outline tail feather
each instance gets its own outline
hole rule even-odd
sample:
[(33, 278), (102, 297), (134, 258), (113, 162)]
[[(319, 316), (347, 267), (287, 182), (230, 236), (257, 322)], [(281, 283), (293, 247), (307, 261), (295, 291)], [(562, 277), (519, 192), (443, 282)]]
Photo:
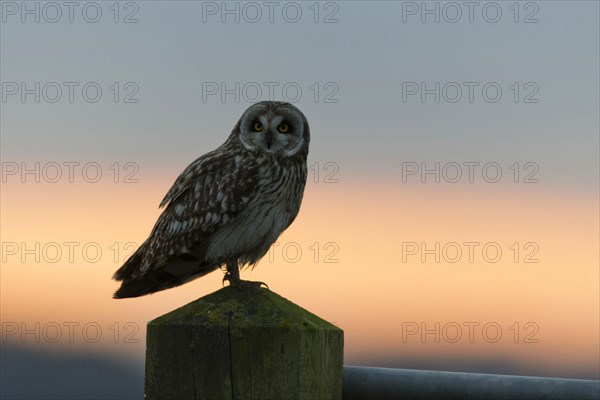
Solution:
[(114, 293), (113, 298), (117, 299), (137, 297), (149, 294), (172, 287), (177, 286), (174, 282), (176, 277), (170, 274), (160, 270), (149, 271), (149, 272), (140, 278), (132, 278), (123, 280), (120, 288)]
[(114, 274), (112, 278), (118, 281), (122, 281), (131, 277), (137, 269), (138, 270), (141, 266), (142, 259), (146, 243), (145, 241), (125, 262)]
[(174, 258), (158, 268), (148, 270), (141, 275), (135, 274), (141, 266), (144, 244), (124, 263), (124, 265), (115, 272), (113, 278), (118, 281), (122, 281), (121, 287), (114, 293), (113, 298), (129, 298), (142, 296), (177, 286), (207, 274), (217, 269), (220, 266), (212, 264), (206, 264), (201, 260), (188, 254), (184, 254)]

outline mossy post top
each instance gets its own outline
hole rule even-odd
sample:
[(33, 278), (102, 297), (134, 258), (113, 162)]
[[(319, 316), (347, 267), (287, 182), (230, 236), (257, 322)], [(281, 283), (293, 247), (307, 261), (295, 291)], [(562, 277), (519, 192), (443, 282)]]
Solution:
[(150, 321), (148, 325), (166, 325), (179, 324), (186, 325), (229, 326), (233, 325), (239, 329), (261, 327), (291, 328), (295, 329), (340, 330), (339, 328), (266, 288), (247, 287), (241, 288), (228, 286), (215, 292), (191, 302), (184, 306)]

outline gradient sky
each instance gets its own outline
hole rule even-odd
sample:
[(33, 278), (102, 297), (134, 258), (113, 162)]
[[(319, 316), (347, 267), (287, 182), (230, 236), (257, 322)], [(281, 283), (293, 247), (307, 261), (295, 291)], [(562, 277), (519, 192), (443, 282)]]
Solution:
[[(106, 333), (101, 342), (113, 349), (127, 348), (143, 358), (145, 322), (221, 287), (219, 272), (188, 285), (140, 299), (117, 301), (110, 298), (117, 285), (109, 278), (126, 256), (127, 242), (142, 243), (160, 212), (156, 207), (175, 178), (191, 161), (222, 143), (250, 101), (203, 93), (207, 85), (258, 83), (267, 99), (267, 82), (276, 82), (275, 100), (282, 100), (285, 83), (303, 89), (297, 104), (311, 124), (310, 177), (298, 221), (280, 238), (281, 245), (245, 278), (267, 281), (272, 289), (346, 330), (346, 362), (376, 365), (401, 360), (463, 358), (514, 365), (514, 370), (555, 376), (598, 377), (599, 293), (599, 42), (598, 2), (586, 1), (520, 2), (517, 24), (512, 2), (498, 2), (503, 15), (497, 23), (486, 22), (478, 7), (470, 23), (466, 7), (456, 24), (404, 13), (411, 2), (367, 1), (318, 3), (319, 23), (314, 23), (314, 2), (301, 2), (302, 18), (296, 24), (285, 21), (278, 6), (271, 24), (266, 15), (255, 23), (203, 14), (203, 7), (222, 3), (137, 1), (136, 23), (114, 23), (111, 2), (100, 2), (103, 14), (98, 24), (85, 22), (78, 8), (71, 24), (65, 15), (56, 23), (25, 21), (3, 3), (0, 41), (2, 178), (1, 209), (3, 250), (1, 292), (2, 323), (98, 322)], [(434, 342), (433, 336), (402, 338), (410, 324), (433, 326), (467, 322), (494, 323), (502, 327), (502, 338), (494, 344), (484, 339)], [(104, 253), (95, 263), (80, 255), (48, 262), (54, 255), (21, 258), (22, 243), (32, 248), (63, 242), (97, 243)], [(454, 252), (439, 261), (405, 253), (415, 243), (433, 248), (436, 244), (480, 242), (472, 263), (465, 252), (457, 263), (448, 262)], [(33, 86), (56, 82), (63, 87), (63, 98), (55, 103), (6, 93), (14, 84)], [(457, 102), (405, 95), (407, 84), (433, 86), (460, 85), (463, 97)], [(112, 343), (110, 325), (135, 321), (139, 344)], [(101, 100), (93, 104), (82, 99), (80, 87), (94, 81), (104, 90)], [(437, 184), (432, 175), (405, 175), (409, 166), (447, 168)], [(499, 262), (487, 262), (479, 249), (486, 243), (496, 243), (503, 252)], [(81, 166), (96, 162), (103, 174), (96, 184), (81, 175)], [(485, 100), (480, 89), (489, 83), (502, 89), (502, 97), (494, 103)], [(501, 168), (502, 178), (494, 184), (480, 170), (485, 163)], [(138, 88), (137, 103), (122, 103), (128, 81)], [(33, 175), (20, 176), (22, 167), (33, 168), (37, 162), (45, 171), (37, 184)], [(64, 82), (80, 83), (70, 104)], [(478, 162), (472, 184), (467, 180), (468, 162)], [(476, 82), (473, 102), (468, 101), (465, 82)], [(71, 184), (65, 162), (79, 162)], [(464, 176), (458, 183), (449, 183), (458, 163)], [(54, 166), (60, 164), (63, 178), (51, 184)], [(113, 102), (112, 83), (119, 82), (119, 102)], [(136, 9), (121, 4), (119, 19)], [(537, 343), (524, 341), (524, 336), (533, 331)], [(333, 11), (338, 23), (322, 22)], [(537, 23), (522, 23), (531, 12)], [(335, 88), (334, 102), (323, 101)], [(137, 183), (123, 183), (128, 172)], [(122, 250), (114, 260), (113, 243)], [(20, 246), (13, 256), (11, 242)]]

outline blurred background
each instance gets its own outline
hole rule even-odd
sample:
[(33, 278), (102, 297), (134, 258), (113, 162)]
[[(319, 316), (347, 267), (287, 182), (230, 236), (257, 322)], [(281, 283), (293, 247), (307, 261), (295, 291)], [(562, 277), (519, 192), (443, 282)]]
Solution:
[(157, 205), (180, 172), (196, 158), (222, 144), (247, 106), (257, 101), (272, 99), (293, 102), (306, 114), (312, 129), (308, 183), (299, 217), (254, 270), (242, 272), (245, 279), (266, 281), (271, 289), (345, 330), (345, 364), (593, 379), (599, 379), (599, 65), (599, 3), (594, 1), (426, 2), (385, 1), (221, 2), (181, 1), (75, 2), (1, 1), (0, 37), (2, 190), (1, 195), (1, 398), (142, 398), (146, 322), (222, 287), (220, 271), (178, 288), (136, 299), (114, 300), (112, 274), (149, 234), (160, 212)]

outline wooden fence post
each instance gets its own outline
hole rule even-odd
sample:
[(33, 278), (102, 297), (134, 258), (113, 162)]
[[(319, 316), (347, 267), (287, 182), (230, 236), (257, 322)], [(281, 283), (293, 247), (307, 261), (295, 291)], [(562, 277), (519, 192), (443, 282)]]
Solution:
[(267, 289), (250, 287), (238, 288), (228, 286), (149, 322), (147, 333), (145, 400), (186, 399), (258, 399), (341, 399), (343, 368), (343, 331), (331, 324)]

